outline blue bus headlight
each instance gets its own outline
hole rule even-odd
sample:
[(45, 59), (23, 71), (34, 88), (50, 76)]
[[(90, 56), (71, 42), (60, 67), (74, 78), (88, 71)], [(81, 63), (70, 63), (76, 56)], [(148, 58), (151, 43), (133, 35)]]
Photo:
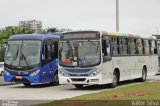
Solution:
[(94, 76), (98, 75), (101, 71), (100, 69), (96, 69), (90, 76)]
[(6, 75), (10, 75), (10, 73), (5, 70), (4, 71), (5, 76)]
[(40, 69), (37, 70), (30, 74), (30, 76), (34, 76), (38, 74), (40, 71)]

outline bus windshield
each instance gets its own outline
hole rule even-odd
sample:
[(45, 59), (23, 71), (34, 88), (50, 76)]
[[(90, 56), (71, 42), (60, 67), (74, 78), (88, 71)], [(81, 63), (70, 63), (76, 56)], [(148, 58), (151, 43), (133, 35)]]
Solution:
[(21, 41), (9, 41), (8, 44), (6, 51), (5, 60), (5, 65), (9, 67), (8, 68), (17, 70), (21, 69), (19, 70), (26, 69), (30, 69), (35, 67), (39, 65), (40, 63), (40, 53), (41, 45), (41, 41), (35, 40), (25, 40)]
[(68, 41), (60, 42), (60, 53), (59, 51), (60, 55), (59, 57), (60, 63), (60, 65), (64, 66), (75, 67), (88, 67), (96, 65), (100, 63), (100, 42), (98, 41), (93, 41), (89, 40), (91, 41), (85, 40), (87, 41), (83, 40), (85, 41)]

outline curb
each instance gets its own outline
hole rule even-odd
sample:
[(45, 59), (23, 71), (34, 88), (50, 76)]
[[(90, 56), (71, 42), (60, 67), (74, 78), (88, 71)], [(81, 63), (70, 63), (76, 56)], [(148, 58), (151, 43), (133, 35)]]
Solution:
[(6, 86), (11, 85), (15, 85), (17, 83), (7, 83), (3, 82), (5, 83), (0, 83), (0, 86)]

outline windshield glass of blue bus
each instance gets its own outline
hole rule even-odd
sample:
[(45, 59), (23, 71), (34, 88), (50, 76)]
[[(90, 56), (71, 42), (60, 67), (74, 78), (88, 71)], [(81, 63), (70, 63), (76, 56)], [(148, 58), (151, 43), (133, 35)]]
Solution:
[(8, 46), (6, 51), (5, 62), (6, 65), (14, 67), (24, 67), (26, 69), (39, 65), (40, 61), (40, 55), (41, 41), (31, 40), (33, 41), (29, 40), (24, 40), (22, 41), (10, 41), (8, 42)]
[(66, 41), (60, 42), (60, 65), (64, 66), (75, 67), (88, 67), (96, 65), (100, 63), (100, 45), (99, 41), (90, 41), (92, 40), (88, 41), (87, 40), (85, 41), (70, 41), (64, 42)]
[(22, 41), (8, 41), (8, 45), (6, 49), (5, 60), (5, 64), (10, 65), (18, 66), (19, 64), (20, 51), (19, 53), (22, 43)]

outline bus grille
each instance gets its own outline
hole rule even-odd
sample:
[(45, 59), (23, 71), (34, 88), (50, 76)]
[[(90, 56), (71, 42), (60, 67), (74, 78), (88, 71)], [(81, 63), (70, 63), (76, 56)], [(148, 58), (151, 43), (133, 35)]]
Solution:
[(86, 80), (86, 78), (72, 78), (70, 79), (74, 82), (81, 82)]
[(15, 82), (22, 83), (30, 83), (30, 81), (24, 78), (22, 79), (16, 79), (15, 77), (11, 79), (11, 82)]
[(85, 77), (89, 75), (87, 74), (69, 74), (69, 76), (74, 76), (72, 77), (76, 76), (80, 77), (79, 76), (81, 77), (84, 76)]
[(85, 69), (64, 69), (67, 71), (71, 73), (84, 73), (88, 72), (92, 70), (92, 68), (89, 68)]

